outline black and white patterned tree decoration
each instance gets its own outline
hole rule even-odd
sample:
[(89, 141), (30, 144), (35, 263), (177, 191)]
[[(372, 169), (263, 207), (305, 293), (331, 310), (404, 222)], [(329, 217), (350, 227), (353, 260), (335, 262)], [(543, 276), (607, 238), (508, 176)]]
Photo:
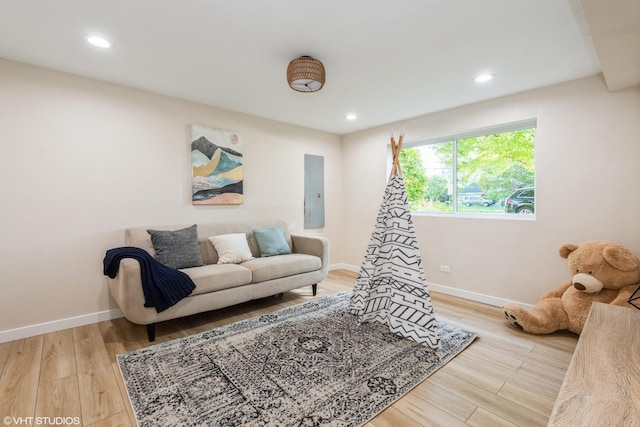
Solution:
[(433, 348), (439, 348), (439, 338), (437, 326), (423, 268), (416, 237), (407, 201), (407, 197), (399, 160), (399, 156), (405, 132), (401, 133), (397, 143), (391, 131), (391, 146), (393, 157), (393, 165), (371, 239), (358, 276), (347, 311), (358, 316), (361, 322), (376, 322), (387, 325), (392, 332)]

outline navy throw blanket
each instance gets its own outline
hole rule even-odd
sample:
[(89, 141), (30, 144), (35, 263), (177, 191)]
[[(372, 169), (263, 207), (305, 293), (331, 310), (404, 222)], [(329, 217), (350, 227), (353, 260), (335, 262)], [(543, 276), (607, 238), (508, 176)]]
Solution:
[(155, 259), (145, 250), (135, 247), (120, 247), (107, 250), (103, 263), (103, 273), (112, 279), (116, 277), (120, 262), (124, 258), (132, 258), (139, 262), (141, 269), (141, 278), (146, 307), (155, 307), (157, 312), (161, 312), (174, 305), (183, 298), (190, 295), (196, 286), (188, 275), (180, 271), (166, 266)]

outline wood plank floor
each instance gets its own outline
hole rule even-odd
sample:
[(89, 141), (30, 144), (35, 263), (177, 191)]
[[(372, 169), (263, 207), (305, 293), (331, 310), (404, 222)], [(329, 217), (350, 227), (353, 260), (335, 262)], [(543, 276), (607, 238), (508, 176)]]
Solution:
[[(459, 355), (369, 422), (366, 427), (454, 426), (546, 426), (577, 341), (577, 336), (568, 333), (534, 336), (515, 329), (506, 323), (499, 308), (431, 292), (435, 313), (439, 319), (479, 332), (481, 337)], [(149, 346), (145, 327), (132, 324), (122, 318), (0, 344), (0, 415), (5, 421), (12, 417), (17, 419), (1, 425), (30, 425), (23, 420), (30, 417), (75, 417), (84, 426), (135, 426), (136, 422), (115, 359), (116, 354)], [(267, 298), (223, 309), (157, 324), (157, 343), (189, 335), (327, 295), (352, 289), (357, 274), (343, 270), (331, 271), (326, 280), (319, 284), (317, 297), (312, 297), (310, 287), (288, 292), (279, 298)]]

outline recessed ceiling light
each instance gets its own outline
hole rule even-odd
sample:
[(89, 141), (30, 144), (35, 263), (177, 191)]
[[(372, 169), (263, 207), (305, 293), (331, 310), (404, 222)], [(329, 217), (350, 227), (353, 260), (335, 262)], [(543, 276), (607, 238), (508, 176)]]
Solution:
[(496, 76), (493, 74), (483, 74), (476, 76), (474, 79), (475, 82), (479, 83), (486, 82), (491, 80)]
[(345, 115), (345, 117), (346, 119), (352, 121), (357, 119), (357, 118), (356, 114), (352, 113)]
[(95, 46), (103, 48), (107, 48), (111, 47), (111, 43), (107, 40), (101, 37), (95, 36), (91, 36), (87, 38), (87, 41), (91, 44)]

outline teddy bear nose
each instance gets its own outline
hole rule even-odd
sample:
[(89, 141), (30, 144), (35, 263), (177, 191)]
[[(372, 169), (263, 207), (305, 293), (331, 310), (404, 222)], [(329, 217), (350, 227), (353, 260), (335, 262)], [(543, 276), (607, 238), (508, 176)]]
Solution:
[(574, 287), (577, 289), (582, 291), (586, 289), (586, 287), (581, 283), (574, 283)]

